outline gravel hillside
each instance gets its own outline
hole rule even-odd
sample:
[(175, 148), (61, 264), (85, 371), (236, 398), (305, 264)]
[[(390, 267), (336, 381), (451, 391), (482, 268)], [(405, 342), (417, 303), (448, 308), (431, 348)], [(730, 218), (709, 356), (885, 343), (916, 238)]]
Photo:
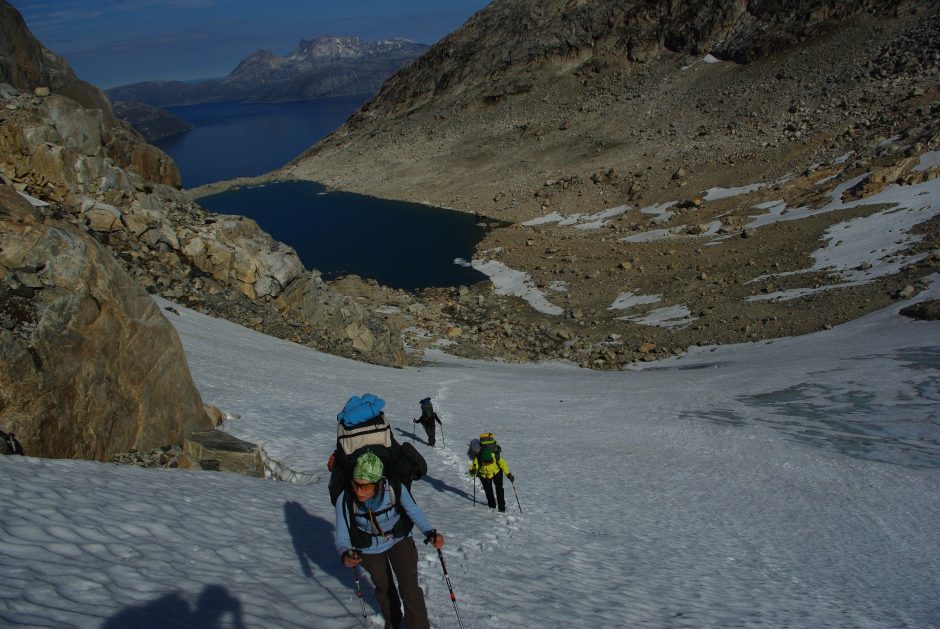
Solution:
[[(927, 2), (688, 2), (678, 14), (669, 3), (541, 2), (496, 1), (415, 63), (394, 76), (360, 112), (279, 174), (317, 180), (339, 189), (429, 203), (476, 213), (499, 224), (478, 247), (478, 256), (526, 273), (562, 314), (543, 313), (515, 297), (501, 297), (484, 285), (459, 294), (432, 290), (422, 298), (449, 330), (455, 352), (520, 360), (560, 355), (590, 366), (610, 368), (703, 344), (763, 339), (808, 332), (849, 320), (918, 290), (921, 280), (938, 268), (937, 219), (931, 215), (913, 227), (920, 240), (906, 249), (918, 262), (852, 287), (818, 290), (843, 281), (830, 271), (793, 274), (813, 267), (813, 252), (826, 244), (827, 230), (850, 219), (874, 215), (880, 206), (849, 202), (873, 197), (888, 183), (912, 184), (938, 176), (937, 167), (918, 168), (918, 158), (940, 148), (940, 8)], [(856, 177), (869, 175), (839, 199), (850, 206), (747, 230), (758, 204), (783, 201), (790, 207), (823, 208)], [(668, 327), (642, 325), (620, 317), (668, 307), (684, 309), (693, 323)], [(564, 223), (626, 205), (599, 229), (577, 229)], [(660, 297), (659, 302), (614, 311), (608, 307), (623, 293)], [(816, 289), (811, 295), (787, 300), (755, 299), (799, 286)], [(735, 196), (707, 194), (711, 188), (757, 188)], [(699, 237), (716, 228), (727, 244), (720, 246)], [(640, 234), (668, 228), (669, 238), (651, 239)], [(534, 223), (556, 212), (561, 221)]]

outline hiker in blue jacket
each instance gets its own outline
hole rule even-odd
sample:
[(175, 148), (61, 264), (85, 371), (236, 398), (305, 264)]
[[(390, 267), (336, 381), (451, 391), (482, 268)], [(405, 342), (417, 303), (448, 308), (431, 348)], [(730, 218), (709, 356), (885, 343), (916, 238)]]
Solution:
[(345, 565), (353, 568), (361, 563), (370, 574), (387, 628), (396, 628), (394, 621), (400, 618), (400, 610), (393, 610), (388, 591), (394, 587), (388, 568), (389, 564), (398, 583), (398, 590), (404, 606), (404, 616), (408, 629), (430, 629), (423, 593), (418, 583), (417, 550), (410, 530), (416, 525), (438, 550), (444, 545), (444, 536), (436, 532), (407, 489), (400, 481), (385, 478), (382, 461), (373, 452), (364, 452), (357, 460), (349, 487), (343, 490), (336, 502), (335, 547)]

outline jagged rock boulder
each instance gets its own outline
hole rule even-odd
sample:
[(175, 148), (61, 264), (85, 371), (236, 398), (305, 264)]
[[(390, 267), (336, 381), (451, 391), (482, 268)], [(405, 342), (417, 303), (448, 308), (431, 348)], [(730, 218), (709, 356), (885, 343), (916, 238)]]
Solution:
[(203, 469), (226, 471), (254, 477), (264, 477), (264, 469), (258, 445), (237, 438), (227, 433), (217, 430), (204, 431), (192, 433), (185, 442), (183, 452), (198, 463)]
[(931, 299), (908, 306), (900, 310), (900, 314), (914, 319), (930, 321), (940, 320), (940, 300), (935, 299)]
[[(303, 320), (329, 338), (333, 343), (352, 349), (357, 357), (372, 363), (399, 366), (415, 362), (415, 357), (407, 355), (402, 338), (402, 332), (406, 325), (398, 307), (389, 303), (387, 289), (372, 286), (370, 297), (349, 295), (335, 290), (321, 279), (318, 273), (308, 273), (303, 279), (291, 283), (274, 302), (280, 312), (287, 317)], [(354, 276), (346, 279), (344, 288), (349, 288), (349, 284), (355, 284), (354, 294), (370, 293), (368, 285)], [(376, 308), (376, 303), (388, 305)]]
[(231, 284), (248, 298), (277, 297), (291, 282), (304, 275), (304, 266), (293, 249), (275, 240), (257, 226), (254, 220), (239, 216), (221, 215), (208, 225), (190, 233), (182, 247), (182, 252), (195, 267), (214, 278)]
[(189, 432), (213, 428), (188, 369), (181, 342), (150, 296), (120, 268), (109, 251), (72, 225), (43, 219), (11, 186), (0, 186), (0, 409), (0, 426), (16, 433), (32, 456), (109, 460), (113, 454), (134, 449), (148, 451), (166, 444), (180, 443)]
[(4, 106), (0, 112), (0, 172), (13, 183), (44, 189), (46, 195), (77, 206), (86, 198), (102, 198), (111, 203), (116, 203), (138, 193), (162, 188), (163, 197), (181, 199), (185, 197), (175, 190), (181, 183), (179, 172), (174, 162), (160, 150), (145, 143), (130, 130), (108, 123), (108, 114), (99, 109), (86, 109), (78, 102), (57, 93), (41, 98), (22, 93), (10, 85), (0, 83), (0, 97)]

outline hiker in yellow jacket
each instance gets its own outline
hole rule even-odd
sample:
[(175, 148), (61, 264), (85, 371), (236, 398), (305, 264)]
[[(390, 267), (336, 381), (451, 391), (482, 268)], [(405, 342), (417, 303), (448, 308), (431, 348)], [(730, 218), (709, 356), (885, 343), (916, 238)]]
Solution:
[(472, 459), (469, 470), (470, 475), (480, 477), (489, 508), (497, 508), (501, 513), (506, 511), (503, 484), (503, 478), (504, 474), (512, 483), (514, 479), (504, 458), (490, 449), (484, 447), (477, 456)]

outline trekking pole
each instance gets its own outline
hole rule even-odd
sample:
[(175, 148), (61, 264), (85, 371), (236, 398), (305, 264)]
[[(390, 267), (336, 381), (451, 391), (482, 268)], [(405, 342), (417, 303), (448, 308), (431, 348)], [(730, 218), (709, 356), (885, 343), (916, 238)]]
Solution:
[(446, 448), (446, 442), (444, 436), (443, 428), (443, 424), (441, 423), (440, 422), (441, 429), (442, 447), (445, 448)]
[(358, 569), (356, 566), (351, 567), (354, 574), (357, 595), (360, 601), (361, 607), (362, 621), (365, 626), (367, 623), (367, 616), (359, 579)]
[(412, 439), (413, 445), (415, 442), (415, 438), (417, 419), (413, 417), (413, 426)]
[[(456, 601), (456, 597), (450, 581), (443, 555), (440, 549), (438, 547), (437, 552), (439, 557), (445, 581), (449, 590), (451, 600), (453, 604), (459, 627), (463, 629), (463, 627)], [(432, 530), (424, 541), (427, 545), (436, 535), (436, 531)]]
[(477, 504), (475, 496), (476, 494), (476, 476), (473, 476), (473, 497), (474, 507)]
[(510, 480), (517, 503), (521, 513), (523, 512), (519, 500), (514, 484), (514, 480)]

